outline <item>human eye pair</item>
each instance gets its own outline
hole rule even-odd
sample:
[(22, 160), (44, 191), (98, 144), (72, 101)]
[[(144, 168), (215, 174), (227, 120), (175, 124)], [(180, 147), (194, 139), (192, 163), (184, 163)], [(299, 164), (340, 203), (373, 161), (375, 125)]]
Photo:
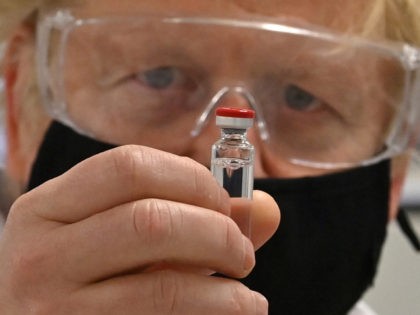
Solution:
[[(133, 77), (133, 79), (137, 80), (143, 87), (160, 94), (165, 92), (169, 93), (175, 89), (181, 89), (193, 86), (194, 79), (187, 74), (182, 69), (171, 66), (160, 66), (137, 73)], [(276, 101), (280, 104), (284, 105), (291, 110), (302, 112), (315, 110), (323, 105), (322, 100), (318, 99), (315, 95), (296, 84), (290, 83), (283, 87), (278, 85), (277, 89), (282, 91), (282, 99)]]

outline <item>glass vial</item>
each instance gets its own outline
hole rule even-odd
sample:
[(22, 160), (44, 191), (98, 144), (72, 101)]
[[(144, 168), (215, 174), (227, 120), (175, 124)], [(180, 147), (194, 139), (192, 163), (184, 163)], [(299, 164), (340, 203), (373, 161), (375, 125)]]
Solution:
[(255, 111), (248, 109), (231, 108), (221, 107), (216, 109), (216, 125), (221, 128), (221, 138), (212, 146), (211, 161), (211, 171), (217, 180), (227, 191), (231, 197), (239, 197), (252, 199), (253, 185), (254, 147), (247, 139), (247, 129), (252, 127), (255, 115)]

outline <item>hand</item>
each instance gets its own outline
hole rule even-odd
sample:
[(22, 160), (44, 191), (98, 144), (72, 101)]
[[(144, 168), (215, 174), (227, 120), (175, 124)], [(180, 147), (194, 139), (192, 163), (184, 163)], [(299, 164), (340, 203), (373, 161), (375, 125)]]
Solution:
[[(237, 224), (228, 215), (239, 218), (248, 206), (253, 220), (252, 233), (256, 248), (260, 246), (274, 233), (279, 221), (278, 207), (270, 196), (257, 191), (253, 201), (248, 203), (232, 202), (226, 192), (220, 188), (207, 169), (192, 160), (145, 147), (125, 146), (102, 153), (84, 161), (62, 175), (21, 196), (12, 207), (0, 243), (0, 313), (5, 314), (261, 314), (267, 313), (267, 304), (263, 297), (234, 280), (209, 276), (201, 270), (210, 270), (236, 278), (247, 276), (254, 264), (254, 245), (241, 232)], [(181, 268), (154, 268), (166, 265)]]

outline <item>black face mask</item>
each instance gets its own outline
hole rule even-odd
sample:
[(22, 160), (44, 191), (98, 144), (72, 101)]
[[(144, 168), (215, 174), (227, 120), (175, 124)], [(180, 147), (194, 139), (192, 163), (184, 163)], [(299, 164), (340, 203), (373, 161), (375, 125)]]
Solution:
[(244, 281), (252, 288), (257, 289), (270, 300), (270, 314), (281, 314), (342, 315), (347, 313), (372, 283), (375, 275), (379, 257), (385, 239), (387, 222), (390, 181), (389, 160), (375, 165), (334, 174), (310, 178), (281, 180), (277, 179), (256, 180), (255, 188), (265, 191), (274, 197), (280, 207), (282, 215), (280, 227), (272, 239), (257, 252), (257, 265), (255, 271)]
[[(344, 315), (356, 303), (368, 286), (372, 284), (386, 231), (390, 182), (390, 164), (388, 160), (375, 165), (318, 177), (298, 179), (255, 179), (255, 188), (266, 191), (275, 198), (281, 209), (282, 218), (280, 227), (271, 240), (257, 252), (257, 265), (251, 275), (244, 280), (245, 284), (265, 295), (270, 303), (270, 314), (335, 315)], [(77, 163), (88, 157), (113, 147), (85, 137), (54, 121), (48, 131), (33, 167), (29, 185), (30, 189), (64, 172)]]

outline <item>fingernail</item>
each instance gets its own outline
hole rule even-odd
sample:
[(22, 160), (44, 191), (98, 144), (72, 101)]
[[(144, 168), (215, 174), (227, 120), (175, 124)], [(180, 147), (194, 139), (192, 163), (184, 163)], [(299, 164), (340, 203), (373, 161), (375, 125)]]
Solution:
[(268, 315), (268, 302), (266, 298), (264, 296), (257, 292), (254, 292), (256, 307), (256, 314), (259, 315)]

